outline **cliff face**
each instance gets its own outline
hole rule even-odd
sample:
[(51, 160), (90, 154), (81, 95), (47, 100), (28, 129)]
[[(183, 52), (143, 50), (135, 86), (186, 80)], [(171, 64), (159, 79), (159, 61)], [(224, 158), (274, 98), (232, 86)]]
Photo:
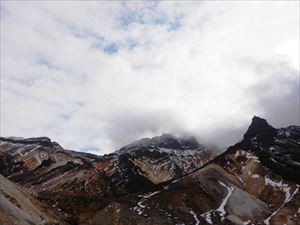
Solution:
[[(179, 138), (169, 134), (140, 140), (124, 147), (112, 154), (101, 156), (66, 150), (46, 137), (29, 139), (13, 138), (0, 138), (0, 164), (1, 182), (8, 183), (21, 193), (22, 198), (32, 200), (30, 207), (23, 207), (16, 201), (9, 201), (8, 191), (2, 189), (0, 207), (0, 221), (5, 224), (20, 224), (19, 221), (28, 217), (19, 218), (17, 211), (7, 210), (13, 207), (27, 215), (31, 215), (31, 224), (129, 224), (283, 224), (296, 225), (300, 218), (299, 168), (300, 162), (300, 127), (294, 126), (280, 129), (276, 129), (269, 125), (266, 120), (254, 116), (251, 124), (242, 141), (236, 144), (214, 159), (213, 152), (201, 145), (192, 137)], [(36, 214), (32, 214), (27, 208), (34, 208)], [(9, 222), (1, 218), (10, 218)]]

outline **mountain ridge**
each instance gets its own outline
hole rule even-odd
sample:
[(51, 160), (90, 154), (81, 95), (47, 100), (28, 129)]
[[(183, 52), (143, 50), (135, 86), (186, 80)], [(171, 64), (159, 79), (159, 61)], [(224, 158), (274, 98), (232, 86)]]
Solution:
[[(243, 140), (230, 147), (226, 151), (215, 157), (211, 151), (200, 144), (192, 137), (176, 137), (170, 134), (139, 140), (128, 145), (111, 154), (100, 156), (63, 149), (60, 145), (45, 137), (24, 139), (16, 138), (0, 138), (0, 170), (2, 182), (10, 182), (33, 199), (37, 208), (46, 207), (48, 213), (46, 217), (40, 210), (40, 216), (44, 218), (43, 224), (80, 224), (103, 225), (116, 224), (121, 225), (140, 224), (254, 224), (277, 225), (281, 224), (296, 225), (300, 218), (299, 170), (300, 152), (300, 126), (275, 129), (262, 118), (253, 117), (252, 122), (245, 134)], [(12, 221), (20, 221), (19, 217), (7, 210), (7, 202), (11, 197), (7, 190), (1, 190), (0, 195), (0, 212)], [(31, 224), (35, 224), (38, 218), (31, 218), (26, 210), (22, 214), (24, 218), (31, 219)], [(13, 202), (11, 207), (20, 208)]]

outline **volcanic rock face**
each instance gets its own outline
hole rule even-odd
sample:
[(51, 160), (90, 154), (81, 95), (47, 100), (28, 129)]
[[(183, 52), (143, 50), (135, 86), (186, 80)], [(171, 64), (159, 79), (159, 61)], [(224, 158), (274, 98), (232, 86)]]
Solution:
[(248, 130), (244, 136), (244, 140), (240, 143), (236, 144), (234, 148), (242, 148), (247, 150), (257, 155), (264, 165), (285, 178), (300, 183), (300, 126), (290, 126), (286, 128), (276, 129), (269, 125), (266, 120), (256, 117), (254, 117), (250, 126)]
[(236, 144), (220, 155), (213, 159), (213, 152), (199, 144), (194, 137), (180, 138), (167, 134), (158, 137), (142, 139), (126, 146), (112, 154), (101, 156), (67, 150), (47, 138), (33, 138), (29, 139), (13, 138), (0, 138), (0, 171), (1, 175), (0, 206), (0, 223), (7, 224), (85, 224), (98, 225), (165, 224), (246, 224), (297, 225), (300, 220), (300, 194), (299, 190), (300, 154), (300, 127), (294, 126), (280, 129), (276, 129), (269, 125), (266, 120), (254, 116), (251, 124), (242, 141)]
[[(115, 153), (119, 155), (119, 159), (126, 158), (139, 168), (139, 173), (155, 184), (157, 184), (178, 178), (199, 168), (212, 159), (213, 153), (198, 143), (198, 142), (194, 137), (178, 138), (170, 134), (164, 134), (161, 136), (155, 137), (150, 139), (148, 138), (137, 141), (122, 148)], [(119, 173), (118, 168), (115, 168)]]

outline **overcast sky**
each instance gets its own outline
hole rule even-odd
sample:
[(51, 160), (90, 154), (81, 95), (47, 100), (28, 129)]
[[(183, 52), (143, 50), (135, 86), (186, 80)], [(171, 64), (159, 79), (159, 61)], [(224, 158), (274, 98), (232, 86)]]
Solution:
[(145, 2), (103, 2), (91, 1), (87, 2), (55, 1), (1, 1), (1, 136), (47, 136), (60, 143), (63, 147), (102, 154), (110, 152), (137, 139), (169, 132), (179, 135), (193, 134), (203, 143), (213, 143), (223, 146), (234, 144), (241, 138), (254, 115), (265, 117), (274, 127), (281, 127), (299, 123), (299, 1), (259, 1)]

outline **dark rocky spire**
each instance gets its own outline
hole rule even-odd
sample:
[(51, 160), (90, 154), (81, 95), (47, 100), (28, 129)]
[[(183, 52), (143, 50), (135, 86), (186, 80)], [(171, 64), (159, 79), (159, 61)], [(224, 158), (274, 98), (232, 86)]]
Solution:
[(270, 139), (268, 138), (273, 138), (276, 134), (276, 129), (274, 128), (270, 125), (268, 123), (265, 119), (255, 116), (252, 118), (252, 122), (249, 127), (247, 131), (244, 136), (244, 139), (249, 139), (255, 137), (260, 137)]

